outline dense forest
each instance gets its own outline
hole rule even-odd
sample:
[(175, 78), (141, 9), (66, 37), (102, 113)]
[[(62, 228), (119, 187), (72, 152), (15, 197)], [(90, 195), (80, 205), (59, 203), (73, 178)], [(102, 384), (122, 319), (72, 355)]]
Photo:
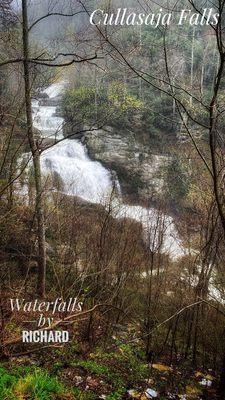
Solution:
[[(162, 400), (225, 399), (225, 214), (224, 155), (225, 135), (225, 0), (130, 0), (124, 1), (66, 0), (0, 0), (0, 295), (0, 400), (75, 400), (157, 399)], [(178, 19), (185, 14), (181, 25)]]

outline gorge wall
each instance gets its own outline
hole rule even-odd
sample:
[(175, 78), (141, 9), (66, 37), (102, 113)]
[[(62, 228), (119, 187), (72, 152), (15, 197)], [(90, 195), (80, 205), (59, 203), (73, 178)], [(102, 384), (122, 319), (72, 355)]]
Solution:
[(91, 158), (99, 161), (107, 167), (116, 172), (120, 181), (121, 187), (124, 195), (130, 197), (135, 201), (135, 199), (147, 201), (155, 201), (162, 191), (164, 179), (163, 178), (164, 171), (170, 159), (169, 156), (153, 154), (149, 146), (142, 143), (134, 133), (126, 131), (120, 132), (114, 128), (110, 127), (88, 132), (84, 134), (82, 140), (86, 145)]

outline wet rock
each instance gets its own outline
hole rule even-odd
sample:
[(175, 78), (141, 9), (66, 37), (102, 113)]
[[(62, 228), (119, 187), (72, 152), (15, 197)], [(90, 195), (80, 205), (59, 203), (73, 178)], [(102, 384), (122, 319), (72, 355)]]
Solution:
[(90, 157), (101, 162), (107, 167), (115, 170), (121, 183), (122, 189), (125, 193), (132, 193), (136, 192), (140, 197), (146, 198), (155, 195), (161, 191), (163, 186), (163, 182), (161, 174), (161, 167), (167, 163), (169, 159), (167, 156), (152, 154), (149, 145), (140, 142), (134, 133), (127, 131), (119, 132), (109, 126), (104, 129), (100, 129), (93, 132), (89, 132), (85, 134), (84, 142), (87, 146)]
[(48, 94), (44, 92), (40, 92), (38, 95), (38, 98), (41, 99), (49, 99), (49, 98)]

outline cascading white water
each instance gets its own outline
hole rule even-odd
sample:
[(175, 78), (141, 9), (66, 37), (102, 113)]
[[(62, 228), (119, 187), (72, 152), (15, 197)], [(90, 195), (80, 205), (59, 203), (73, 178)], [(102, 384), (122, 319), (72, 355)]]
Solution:
[(64, 89), (67, 82), (63, 80), (54, 83), (44, 90), (44, 94), (45, 92), (49, 97), (50, 98), (54, 98), (60, 95)]
[(62, 191), (69, 195), (77, 196), (87, 201), (100, 204), (100, 203), (105, 202), (110, 195), (112, 190), (112, 179), (109, 171), (107, 170), (98, 162), (91, 161), (88, 156), (85, 147), (80, 142), (73, 140), (65, 139), (43, 153), (41, 157), (41, 163), (42, 171), (46, 174), (50, 172), (57, 175), (62, 183)]
[[(33, 124), (35, 128), (39, 131), (42, 137), (52, 137), (58, 140), (63, 138), (62, 130), (63, 126), (63, 118), (56, 115), (56, 106), (46, 105), (47, 106), (40, 105), (40, 101), (36, 100), (32, 100)], [(61, 94), (64, 87), (66, 83), (62, 80), (61, 82), (55, 83), (48, 87), (42, 94), (45, 94), (48, 100), (50, 100), (55, 98)], [(45, 97), (46, 102), (47, 101)]]
[(53, 115), (56, 111), (56, 107), (52, 106), (36, 106), (36, 102), (34, 103), (33, 104), (33, 124), (36, 129), (40, 132), (41, 132), (42, 136), (50, 138), (52, 137), (58, 139), (58, 140), (63, 138), (62, 131), (63, 124), (63, 120), (61, 117), (55, 116)]
[[(82, 143), (76, 140), (65, 139), (42, 153), (41, 158), (41, 167), (44, 175), (50, 174), (54, 177), (57, 177), (60, 182), (60, 190), (69, 195), (76, 196), (92, 203), (105, 204), (115, 186), (110, 171), (103, 167), (99, 162), (93, 161), (89, 158), (85, 147)], [(182, 245), (172, 218), (152, 208), (147, 209), (140, 206), (132, 206), (124, 204), (120, 195), (116, 200), (113, 200), (113, 216), (118, 219), (125, 218), (134, 219), (142, 224), (145, 238), (152, 250), (157, 251), (160, 245), (160, 250), (168, 253), (174, 259), (184, 255), (186, 252)], [(33, 104), (34, 126), (40, 131), (42, 137), (48, 137), (58, 131), (63, 122), (62, 118), (55, 117), (56, 107), (52, 106), (43, 106), (34, 101)], [(65, 83), (62, 82), (51, 85), (45, 92), (51, 100), (60, 94)], [(118, 182), (116, 182), (118, 189)]]
[(132, 206), (120, 203), (119, 203), (114, 212), (116, 218), (128, 218), (133, 219), (141, 223), (143, 228), (145, 240), (149, 245), (152, 251), (156, 252), (161, 251), (169, 254), (174, 259), (184, 256), (187, 252), (183, 247), (173, 220), (173, 218), (154, 208), (146, 208), (139, 206)]

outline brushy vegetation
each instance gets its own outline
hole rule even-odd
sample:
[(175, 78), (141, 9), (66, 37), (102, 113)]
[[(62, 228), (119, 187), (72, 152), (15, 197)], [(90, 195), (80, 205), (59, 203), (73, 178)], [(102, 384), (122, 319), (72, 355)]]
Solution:
[[(185, 395), (187, 400), (197, 399), (204, 394), (205, 398), (209, 399), (215, 394), (215, 390), (210, 387), (205, 389), (200, 383), (202, 379), (214, 381), (215, 377), (205, 371), (201, 372), (190, 368), (187, 363), (185, 371), (179, 364), (171, 366), (162, 363), (147, 364), (141, 347), (134, 345), (130, 345), (117, 339), (106, 349), (97, 346), (92, 352), (87, 353), (81, 358), (74, 358), (67, 348), (59, 350), (51, 350), (48, 357), (57, 358), (55, 363), (45, 359), (44, 354), (39, 357), (43, 364), (42, 368), (34, 366), (29, 366), (30, 362), (26, 360), (27, 366), (14, 367), (10, 364), (0, 365), (0, 400), (50, 400), (95, 400), (102, 398), (109, 400), (118, 400), (127, 399), (128, 392), (136, 393), (133, 398), (147, 399), (144, 394), (147, 387), (151, 387), (157, 390), (159, 400), (169, 399), (169, 393), (173, 393), (173, 398), (177, 399)], [(33, 356), (32, 363), (37, 362), (37, 358)]]

